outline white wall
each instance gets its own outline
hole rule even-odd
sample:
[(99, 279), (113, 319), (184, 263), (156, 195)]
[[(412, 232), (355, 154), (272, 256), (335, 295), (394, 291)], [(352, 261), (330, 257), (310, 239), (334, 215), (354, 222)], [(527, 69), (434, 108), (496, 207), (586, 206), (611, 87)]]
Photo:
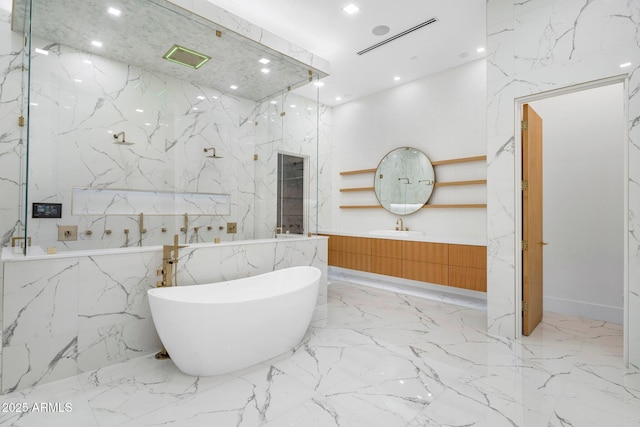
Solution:
[[(340, 193), (340, 187), (373, 187), (373, 174), (350, 176), (339, 176), (341, 171), (376, 168), (381, 159), (390, 151), (401, 146), (411, 146), (421, 150), (432, 160), (485, 155), (485, 127), (486, 61), (479, 60), (448, 71), (411, 82), (334, 108), (333, 113), (332, 191), (333, 231), (365, 231), (373, 229), (393, 229), (397, 216), (380, 209), (340, 209), (339, 205), (378, 205), (375, 193)], [(453, 236), (482, 241), (486, 239), (486, 215), (484, 209), (423, 209), (404, 218), (405, 225), (412, 229), (423, 230), (434, 236)], [(482, 185), (463, 188), (437, 188), (429, 203), (486, 203), (486, 188)], [(483, 161), (464, 164), (436, 167), (436, 181), (485, 179), (486, 165)]]
[(623, 323), (623, 222), (624, 108), (622, 83), (534, 101), (530, 104), (543, 119), (543, 180), (544, 184), (543, 239), (550, 244), (544, 248), (544, 310), (575, 315), (619, 323)]

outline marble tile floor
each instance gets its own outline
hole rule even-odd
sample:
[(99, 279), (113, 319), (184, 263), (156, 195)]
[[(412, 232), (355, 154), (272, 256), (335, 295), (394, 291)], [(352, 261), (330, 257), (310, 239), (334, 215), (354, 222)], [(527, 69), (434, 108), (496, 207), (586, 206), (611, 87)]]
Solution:
[(181, 374), (170, 361), (156, 361), (152, 355), (0, 397), (0, 426), (80, 426), (84, 427), (213, 426), (395, 427), (442, 426), (554, 426), (640, 426), (640, 373), (623, 368), (621, 325), (549, 313), (531, 336), (516, 341), (486, 334), (486, 312), (478, 309), (346, 283), (332, 283), (329, 288), (327, 318), (314, 323), (302, 345), (293, 352), (239, 372), (219, 376), (195, 378)]

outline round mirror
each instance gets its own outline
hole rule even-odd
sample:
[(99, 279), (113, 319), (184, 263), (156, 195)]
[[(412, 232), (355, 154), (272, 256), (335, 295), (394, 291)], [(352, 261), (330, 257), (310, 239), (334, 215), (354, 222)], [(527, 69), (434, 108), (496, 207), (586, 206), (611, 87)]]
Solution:
[(400, 147), (387, 154), (378, 165), (374, 179), (374, 189), (379, 202), (389, 212), (400, 215), (406, 215), (418, 211), (429, 199), (433, 191), (435, 180), (434, 170), (429, 159), (423, 152), (411, 147)]

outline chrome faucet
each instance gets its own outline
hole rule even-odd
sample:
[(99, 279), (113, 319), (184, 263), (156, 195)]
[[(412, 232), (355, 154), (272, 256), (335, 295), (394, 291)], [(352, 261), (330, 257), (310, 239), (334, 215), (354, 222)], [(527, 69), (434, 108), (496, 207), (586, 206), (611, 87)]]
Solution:
[(398, 218), (396, 222), (396, 226), (395, 229), (400, 231), (404, 231), (405, 230), (402, 218)]

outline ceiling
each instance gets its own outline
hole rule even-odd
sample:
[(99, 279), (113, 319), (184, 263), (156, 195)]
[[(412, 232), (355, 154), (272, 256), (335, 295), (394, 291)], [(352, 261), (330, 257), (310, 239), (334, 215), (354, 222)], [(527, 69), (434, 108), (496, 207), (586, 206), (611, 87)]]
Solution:
[[(309, 82), (309, 71), (315, 76), (327, 75), (285, 55), (215, 24), (199, 16), (180, 8), (165, 0), (112, 0), (105, 2), (78, 0), (33, 0), (31, 13), (33, 38), (33, 48), (56, 52), (59, 48), (58, 44), (72, 47), (81, 51), (110, 58), (128, 64), (132, 64), (186, 81), (213, 88), (229, 95), (257, 101), (266, 99), (288, 87), (296, 88)], [(163, 56), (176, 44), (212, 57), (197, 70), (165, 60)], [(13, 0), (12, 29), (21, 33), (27, 24), (27, 0)], [(118, 16), (108, 13), (109, 6), (115, 6), (121, 12)], [(265, 57), (271, 61), (266, 66), (258, 62)], [(102, 46), (91, 45), (93, 41), (102, 41)], [(264, 74), (261, 70), (267, 68), (269, 72)], [(43, 55), (36, 50), (33, 55)], [(216, 35), (216, 30), (221, 31), (220, 36)]]
[[(319, 91), (321, 103), (332, 106), (347, 102), (484, 57), (477, 49), (485, 45), (485, 0), (206, 0), (323, 58), (330, 62), (330, 75), (321, 79), (324, 84)], [(151, 69), (180, 79), (197, 83), (248, 99), (261, 100), (288, 86), (294, 87), (299, 94), (314, 99), (319, 89), (308, 83), (309, 67), (259, 44), (221, 28), (223, 34), (221, 38), (211, 36), (213, 23), (179, 8), (164, 0), (113, 0), (109, 1), (123, 10), (118, 18), (105, 14), (107, 2), (98, 5), (95, 1), (77, 0), (33, 0), (33, 33), (46, 40)], [(199, 70), (194, 70), (163, 60), (161, 56), (175, 43), (211, 55), (212, 59)], [(358, 52), (426, 21), (437, 17), (437, 21), (362, 55)], [(18, 31), (23, 23), (25, 0), (14, 0), (13, 27)], [(269, 76), (262, 74), (257, 59), (266, 53), (272, 61)], [(350, 16), (341, 9), (350, 2), (355, 3), (361, 10)], [(373, 35), (372, 28), (387, 25), (390, 31), (384, 35)], [(106, 42), (102, 48), (92, 47), (89, 42), (97, 38)], [(235, 91), (229, 89), (232, 84), (239, 86)], [(312, 69), (315, 76), (324, 74)]]
[[(485, 52), (476, 52), (486, 44), (486, 0), (270, 0), (266, 1), (250, 0), (206, 0), (307, 50), (328, 60), (331, 67), (330, 76), (323, 79), (324, 85), (320, 90), (320, 99), (322, 103), (333, 106), (369, 95), (418, 78), (433, 74), (485, 57)], [(438, 22), (424, 27), (361, 56), (357, 52), (426, 21), (434, 16)], [(372, 28), (385, 24), (390, 30), (387, 35), (379, 36), (372, 34)], [(350, 16), (341, 9), (351, 2), (361, 9), (356, 13)], [(309, 85), (295, 91), (311, 98), (317, 90)], [(401, 80), (394, 80), (397, 75)]]

